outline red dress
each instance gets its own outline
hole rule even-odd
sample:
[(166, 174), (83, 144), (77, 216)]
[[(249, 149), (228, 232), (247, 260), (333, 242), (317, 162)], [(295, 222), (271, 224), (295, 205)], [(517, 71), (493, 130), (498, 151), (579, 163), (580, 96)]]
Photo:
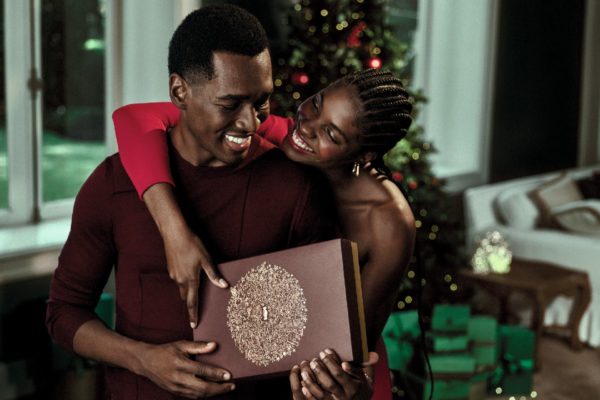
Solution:
[[(169, 166), (168, 149), (166, 135), (168, 128), (175, 126), (179, 118), (179, 109), (169, 102), (159, 102), (155, 103), (130, 104), (113, 111), (113, 120), (122, 164), (133, 183), (140, 198), (146, 189), (157, 183), (165, 182), (175, 186)], [(391, 381), (388, 367), (386, 349), (381, 337), (376, 346), (376, 350), (380, 358), (374, 370), (374, 390), (372, 399), (379, 400), (391, 400)], [(259, 127), (257, 134), (279, 147), (288, 132), (293, 121), (291, 118), (287, 118), (271, 115)]]

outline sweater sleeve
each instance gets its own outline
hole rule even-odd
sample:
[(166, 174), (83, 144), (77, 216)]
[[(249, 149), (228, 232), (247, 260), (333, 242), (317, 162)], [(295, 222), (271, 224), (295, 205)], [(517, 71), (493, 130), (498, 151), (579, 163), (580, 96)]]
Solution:
[(105, 286), (116, 259), (116, 253), (111, 234), (112, 230), (110, 206), (110, 198), (112, 191), (111, 168), (105, 160), (94, 172), (82, 187), (75, 201), (70, 233), (59, 257), (59, 261), (51, 282), (50, 293), (47, 305), (46, 324), (50, 335), (56, 343), (69, 349), (73, 349), (73, 338), (78, 329), (86, 322), (96, 318), (95, 309), (102, 291)]
[(282, 143), (284, 139), (287, 135), (290, 128), (294, 121), (290, 118), (286, 118), (274, 115), (270, 115), (265, 122), (262, 123), (257, 131), (257, 133), (268, 141), (274, 144), (279, 147)]
[(123, 166), (133, 183), (140, 198), (149, 187), (160, 182), (165, 182), (174, 186), (174, 181), (171, 174), (167, 146), (166, 133), (169, 128), (174, 126), (179, 121), (179, 109), (169, 102), (159, 102), (155, 103), (132, 104), (121, 107), (114, 111), (113, 118), (117, 142)]

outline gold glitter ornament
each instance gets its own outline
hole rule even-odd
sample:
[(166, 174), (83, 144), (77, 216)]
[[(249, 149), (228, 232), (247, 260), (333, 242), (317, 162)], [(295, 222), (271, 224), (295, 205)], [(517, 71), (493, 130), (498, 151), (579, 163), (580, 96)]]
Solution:
[(297, 279), (290, 273), (283, 268), (263, 262), (260, 266), (254, 268), (241, 277), (239, 281), (231, 288), (227, 311), (227, 325), (236, 346), (246, 359), (259, 366), (267, 366), (288, 356), (295, 352), (304, 333), (308, 317), (308, 313), (304, 292)]

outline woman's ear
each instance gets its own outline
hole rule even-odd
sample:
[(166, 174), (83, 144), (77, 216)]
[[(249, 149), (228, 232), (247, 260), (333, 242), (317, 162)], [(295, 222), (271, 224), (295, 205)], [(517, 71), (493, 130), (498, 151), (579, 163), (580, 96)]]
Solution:
[(186, 100), (188, 97), (190, 88), (188, 84), (180, 75), (176, 73), (172, 73), (169, 77), (169, 92), (170, 98), (173, 104), (181, 110), (185, 110), (187, 107)]
[(367, 165), (377, 158), (377, 153), (372, 151), (371, 151), (363, 153), (361, 156), (360, 156), (358, 161), (363, 165)]

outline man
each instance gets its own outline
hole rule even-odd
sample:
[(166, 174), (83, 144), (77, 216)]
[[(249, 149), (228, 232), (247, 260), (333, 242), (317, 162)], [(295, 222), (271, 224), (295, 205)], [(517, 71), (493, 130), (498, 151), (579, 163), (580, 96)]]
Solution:
[[(198, 10), (187, 17), (174, 33), (169, 50), (170, 98), (181, 111), (180, 121), (171, 132), (170, 157), (180, 205), (190, 226), (204, 238), (215, 261), (222, 262), (326, 239), (331, 233), (329, 202), (319, 197), (316, 182), (309, 172), (290, 162), (276, 149), (252, 135), (258, 127), (259, 119), (268, 115), (268, 102), (272, 87), (271, 63), (266, 36), (258, 21), (244, 10), (230, 6), (212, 6)], [(269, 394), (278, 398), (290, 397), (287, 376), (281, 380), (232, 385), (228, 371), (191, 360), (192, 355), (209, 353), (217, 348), (219, 339), (205, 343), (194, 343), (185, 305), (180, 299), (177, 284), (169, 278), (160, 234), (144, 204), (140, 202), (117, 154), (105, 160), (86, 181), (76, 199), (70, 235), (63, 249), (52, 281), (47, 316), (48, 329), (54, 340), (82, 355), (113, 366), (106, 371), (111, 399), (170, 399), (180, 396), (194, 398), (221, 395), (230, 398), (262, 398)], [(94, 308), (114, 265), (117, 295), (116, 332), (107, 329), (94, 313)]]

